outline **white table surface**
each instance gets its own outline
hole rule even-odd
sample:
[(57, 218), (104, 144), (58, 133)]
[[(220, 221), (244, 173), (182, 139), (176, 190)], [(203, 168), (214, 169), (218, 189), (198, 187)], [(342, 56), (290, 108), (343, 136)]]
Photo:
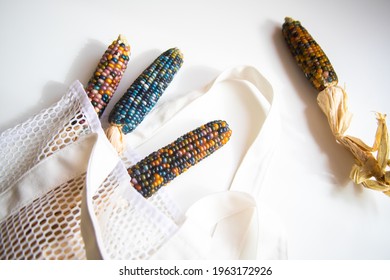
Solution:
[(335, 143), (325, 118), (316, 104), (316, 92), (306, 80), (288, 51), (281, 34), (281, 26), (286, 15), (300, 20), (326, 52), (338, 73), (340, 84), (345, 85), (349, 94), (349, 106), (354, 115), (350, 133), (372, 143), (376, 127), (375, 111), (390, 114), (389, 78), (390, 74), (390, 16), (390, 2), (384, 0), (354, 1), (273, 0), (163, 1), (19, 1), (0, 0), (0, 77), (1, 89), (0, 132), (16, 125), (59, 99), (73, 80), (78, 79), (85, 84), (107, 46), (121, 33), (127, 37), (132, 49), (128, 68), (118, 91), (123, 92), (145, 67), (149, 65), (159, 53), (173, 46), (179, 47), (185, 55), (184, 65), (169, 89), (171, 98), (203, 86), (224, 69), (239, 65), (253, 65), (271, 82), (280, 101), (283, 138), (269, 169), (270, 173), (262, 189), (262, 197), (282, 219), (288, 236), (289, 259), (390, 259), (390, 197), (353, 184), (348, 177), (353, 160), (349, 153)]

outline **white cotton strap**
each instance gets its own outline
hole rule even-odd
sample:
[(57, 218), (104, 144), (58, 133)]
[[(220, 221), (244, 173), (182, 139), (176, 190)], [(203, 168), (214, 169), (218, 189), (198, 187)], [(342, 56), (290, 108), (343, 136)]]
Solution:
[(101, 138), (104, 137), (100, 135), (95, 142), (89, 159), (86, 180), (86, 184), (83, 190), (81, 209), (81, 231), (85, 245), (86, 255), (88, 259), (102, 259), (105, 255), (104, 247), (99, 227), (99, 223), (95, 214), (92, 200), (93, 196), (97, 189), (108, 175), (110, 171), (114, 169), (119, 159), (108, 144)]
[(259, 133), (247, 151), (240, 165), (235, 174), (232, 182), (230, 186), (230, 190), (244, 191), (256, 197), (260, 188), (259, 185), (263, 180), (267, 171), (267, 164), (272, 156), (277, 145), (280, 133), (280, 125), (279, 114), (276, 96), (271, 85), (267, 79), (254, 67), (243, 66), (237, 67), (225, 72), (216, 79), (215, 83), (227, 80), (235, 80), (246, 85), (262, 102), (266, 108), (268, 105), (268, 111), (264, 120), (259, 120), (259, 122), (264, 122)]
[(255, 202), (251, 196), (245, 193), (229, 191), (212, 194), (199, 200), (189, 208), (186, 214), (186, 219), (176, 234), (166, 243), (161, 248), (153, 257), (153, 259), (237, 259), (241, 254), (243, 243), (246, 238), (249, 226), (256, 211), (256, 207)]

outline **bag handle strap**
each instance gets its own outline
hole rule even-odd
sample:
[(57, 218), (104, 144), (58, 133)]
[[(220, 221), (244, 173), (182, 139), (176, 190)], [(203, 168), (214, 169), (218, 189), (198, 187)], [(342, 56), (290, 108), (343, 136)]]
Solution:
[(253, 221), (253, 217), (256, 213), (256, 205), (254, 199), (249, 194), (233, 191), (225, 191), (209, 195), (199, 200), (190, 207), (186, 213), (186, 219), (180, 228), (172, 238), (160, 248), (160, 250), (151, 258), (156, 259), (237, 259), (240, 255), (250, 226)]

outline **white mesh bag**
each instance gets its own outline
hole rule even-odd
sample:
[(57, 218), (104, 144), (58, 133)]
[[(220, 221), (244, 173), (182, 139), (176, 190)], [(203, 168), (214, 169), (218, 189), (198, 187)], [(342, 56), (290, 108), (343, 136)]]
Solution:
[[(157, 106), (137, 129), (127, 137), (127, 152), (120, 158), (106, 138), (100, 123), (80, 83), (76, 81), (59, 102), (21, 124), (2, 133), (0, 139), (0, 259), (192, 259), (223, 258), (227, 259), (248, 258), (286, 258), (285, 238), (271, 212), (259, 206), (259, 188), (266, 175), (266, 166), (276, 135), (272, 86), (252, 67), (238, 67), (224, 72), (205, 89), (193, 92), (175, 100)], [(232, 131), (244, 136), (223, 148), (211, 157), (177, 178), (167, 187), (162, 189), (150, 199), (143, 198), (131, 185), (126, 169), (142, 157), (168, 143), (207, 120), (218, 117), (225, 119), (233, 125)], [(237, 99), (237, 92), (248, 94), (244, 99), (251, 98), (252, 109), (259, 117), (254, 134), (250, 124), (237, 125), (230, 108), (234, 103), (236, 110), (244, 110), (248, 103), (239, 104), (242, 97)], [(226, 105), (206, 117), (208, 108), (222, 92), (227, 92)], [(206, 170), (216, 170), (225, 161), (225, 176), (210, 173)], [(194, 117), (192, 110), (200, 106), (206, 111), (203, 117)], [(207, 185), (204, 178), (210, 178)], [(253, 105), (257, 99), (259, 106)]]

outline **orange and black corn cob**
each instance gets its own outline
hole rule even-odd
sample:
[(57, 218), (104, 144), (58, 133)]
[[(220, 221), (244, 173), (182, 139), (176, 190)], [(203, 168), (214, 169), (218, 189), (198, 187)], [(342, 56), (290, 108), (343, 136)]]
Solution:
[(130, 47), (123, 35), (119, 35), (117, 40), (113, 41), (103, 55), (93, 75), (90, 79), (86, 87), (86, 92), (95, 110), (99, 117), (101, 116), (116, 90), (127, 67), (130, 53)]
[(292, 18), (286, 17), (282, 29), (285, 40), (292, 54), (300, 67), (303, 71), (306, 77), (317, 90), (320, 91), (324, 90), (326, 87), (335, 85), (338, 83), (338, 79), (333, 67), (328, 58), (321, 48), (299, 21), (293, 20)]
[(127, 170), (130, 176), (132, 185), (146, 198), (152, 196), (156, 191), (192, 166), (196, 164), (213, 153), (229, 141), (232, 132), (225, 121), (213, 121), (199, 127), (196, 129), (180, 137), (172, 143), (152, 153)]

